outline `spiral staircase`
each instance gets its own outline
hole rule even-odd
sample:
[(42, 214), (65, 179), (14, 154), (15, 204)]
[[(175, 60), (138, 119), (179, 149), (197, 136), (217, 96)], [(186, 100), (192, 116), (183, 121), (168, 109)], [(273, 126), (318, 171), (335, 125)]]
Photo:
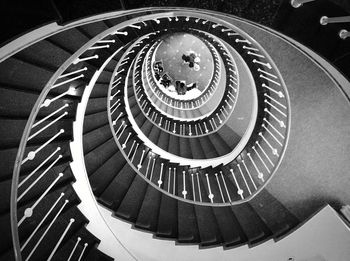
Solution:
[[(128, 247), (118, 241), (118, 233), (99, 212), (106, 211), (115, 219), (130, 223), (134, 229), (153, 234), (154, 240), (171, 240), (177, 245), (195, 245), (204, 251), (208, 248), (223, 247), (224, 251), (246, 245), (253, 247), (271, 240), (278, 241), (293, 232), (328, 203), (337, 208), (349, 201), (350, 197), (345, 188), (350, 184), (343, 171), (350, 168), (347, 153), (350, 121), (348, 117), (350, 88), (348, 81), (332, 65), (301, 44), (275, 31), (240, 18), (212, 11), (181, 8), (142, 8), (105, 14), (50, 28), (38, 28), (29, 40), (15, 41), (4, 47), (0, 62), (1, 122), (1, 179), (0, 223), (2, 235), (0, 250), (0, 260), (113, 260), (103, 249), (114, 247), (130, 260), (134, 258)], [(210, 67), (200, 93), (193, 98), (170, 93), (156, 76), (154, 65), (159, 58), (165, 60), (164, 46), (171, 48), (175, 38), (192, 37), (194, 46), (201, 46), (210, 58), (200, 65)], [(193, 77), (197, 74), (182, 64), (183, 77)], [(165, 71), (175, 79), (173, 68), (165, 67)], [(173, 58), (181, 61), (182, 49)], [(283, 19), (282, 10), (276, 21)], [(284, 26), (286, 35), (289, 27)]]

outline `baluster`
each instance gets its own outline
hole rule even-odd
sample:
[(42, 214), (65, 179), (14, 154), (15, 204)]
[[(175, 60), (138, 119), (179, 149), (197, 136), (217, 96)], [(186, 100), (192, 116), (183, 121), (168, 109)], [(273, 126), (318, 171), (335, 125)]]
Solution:
[(259, 77), (267, 80), (270, 82), (279, 86), (281, 86), (281, 84), (272, 79), (269, 78), (262, 74), (259, 74)]
[(124, 123), (126, 122), (124, 122), (122, 131), (120, 133), (118, 137), (117, 136), (118, 141), (125, 130), (127, 126), (128, 125)]
[(216, 115), (218, 119), (220, 124), (222, 124), (222, 122), (223, 122), (221, 118), (220, 118), (218, 113), (216, 113)]
[(282, 144), (275, 136), (265, 125), (266, 124), (262, 124), (262, 126), (273, 138), (281, 147), (282, 145)]
[(50, 190), (58, 181), (62, 176), (63, 178), (63, 173), (59, 173), (57, 177), (44, 192), (36, 201), (31, 207), (25, 209), (24, 214), (24, 215), (18, 223), (18, 226), (20, 226), (26, 218), (28, 218), (32, 216), (33, 212), (36, 207), (46, 195)]
[(98, 43), (115, 43), (115, 40), (113, 39), (111, 40), (100, 40), (96, 42)]
[(120, 112), (120, 113), (116, 119), (112, 122), (113, 126), (117, 125), (116, 124), (116, 123), (123, 114), (123, 112)]
[(285, 105), (282, 104), (275, 99), (270, 96), (266, 93), (264, 93), (264, 96), (268, 98), (272, 101), (276, 103), (278, 105), (284, 109), (287, 109)]
[(182, 194), (184, 198), (185, 199), (186, 199), (187, 193), (186, 188), (185, 175), (185, 171), (182, 172), (183, 176), (183, 189)]
[(263, 110), (266, 112), (273, 118), (278, 122), (281, 128), (286, 128), (286, 127), (285, 123), (281, 120), (280, 120), (271, 112), (266, 108)]
[(213, 202), (213, 200), (214, 196), (211, 190), (210, 184), (209, 180), (208, 173), (205, 174), (208, 188), (209, 192), (208, 197), (210, 200), (212, 204)]
[(157, 159), (153, 158), (153, 161), (151, 170), (150, 181), (152, 181), (154, 168), (155, 164), (155, 160)]
[(39, 130), (30, 136), (28, 137), (28, 141), (35, 137), (36, 136), (49, 127), (54, 124), (68, 114), (68, 112), (64, 112), (64, 113), (55, 119), (45, 126), (43, 127)]
[(284, 138), (284, 137), (271, 123), (265, 118), (263, 118), (263, 121), (267, 123), (283, 140)]
[(110, 46), (111, 45), (107, 44), (106, 45), (94, 46), (89, 47), (87, 50), (91, 50), (100, 49), (109, 48)]
[(59, 155), (43, 172), (37, 177), (23, 193), (19, 196), (18, 195), (17, 202), (18, 202), (24, 197), (37, 182), (52, 168), (62, 157), (62, 155)]
[(147, 179), (150, 164), (152, 158), (151, 154), (148, 158), (148, 162), (146, 170), (145, 176)]
[(174, 173), (173, 182), (173, 193), (175, 196), (176, 192), (176, 168), (173, 168), (173, 175)]
[(253, 179), (252, 178), (251, 174), (249, 170), (246, 165), (244, 160), (242, 160), (243, 165), (246, 171), (247, 172), (252, 184), (253, 184), (255, 190), (257, 190), (257, 187)]
[(84, 253), (88, 245), (88, 243), (85, 243), (82, 251), (78, 259), (78, 261), (80, 261), (81, 260)]
[(67, 198), (64, 203), (50, 223), (45, 230), (35, 245), (32, 249), (28, 256), (27, 255), (26, 261), (29, 260), (32, 255), (35, 251), (36, 249), (39, 245), (47, 233), (58, 217), (66, 205), (67, 205), (69, 201)]
[(196, 201), (196, 197), (195, 193), (194, 182), (193, 173), (191, 173), (192, 188), (193, 198), (194, 201)]
[(305, 3), (311, 2), (316, 0), (291, 0), (291, 5), (295, 8), (297, 8), (301, 6)]
[(127, 156), (129, 158), (134, 146), (136, 142), (136, 140), (134, 140), (131, 147)]
[(61, 75), (57, 78), (60, 79), (71, 75), (76, 74), (80, 72), (82, 72), (88, 70), (87, 66), (86, 68), (85, 66), (84, 68), (71, 72), (64, 74)]
[(345, 39), (348, 37), (350, 37), (350, 32), (345, 29), (341, 29), (343, 30), (340, 30), (339, 35), (340, 38), (344, 40)]
[[(61, 198), (66, 194), (62, 192), (58, 198), (55, 202), (47, 212), (43, 218), (28, 238), (21, 247), (20, 250), (23, 251), (23, 250), (39, 229), (44, 222), (45, 222), (46, 218), (50, 215), (52, 211), (61, 199)], [(66, 205), (68, 203), (67, 201)], [(65, 207), (65, 204), (64, 205)]]
[(230, 171), (235, 182), (237, 189), (237, 194), (242, 198), (240, 199), (244, 199), (243, 195), (243, 191), (240, 187), (235, 176), (233, 169), (230, 169)]
[(255, 59), (254, 58), (252, 62), (255, 63), (262, 65), (268, 68), (268, 69), (272, 69), (272, 68), (271, 64), (267, 62), (268, 63), (265, 63)]
[(34, 151), (30, 151), (27, 155), (27, 157), (23, 160), (21, 164), (23, 165), (26, 161), (31, 160), (33, 160), (38, 152), (39, 152), (55, 139), (60, 135), (65, 132), (64, 131), (62, 128), (60, 131), (51, 138), (38, 148)]
[(74, 65), (79, 63), (80, 62), (81, 62), (93, 59), (98, 59), (99, 57), (97, 54), (96, 55), (88, 57), (82, 58), (78, 58), (75, 60), (73, 62)]
[(200, 185), (199, 177), (199, 173), (197, 171), (196, 175), (197, 179), (197, 183), (199, 195), (200, 202), (202, 202), (201, 188)]
[(262, 171), (261, 173), (253, 159), (252, 158), (250, 153), (247, 153), (247, 155), (252, 163), (254, 167), (258, 174), (258, 178), (263, 182), (264, 182), (264, 177)]
[(252, 47), (247, 46), (243, 46), (243, 49), (246, 49), (255, 51), (259, 51), (260, 50)]
[(205, 133), (208, 133), (209, 131), (207, 127), (206, 122), (203, 122), (205, 129)]
[(145, 150), (143, 150), (142, 153), (139, 163), (137, 166), (137, 167), (139, 171), (142, 167), (142, 163), (145, 152)]
[(240, 164), (237, 164), (237, 166), (241, 175), (248, 190), (249, 194), (251, 194), (251, 192), (250, 187), (249, 187), (245, 177), (240, 166)]
[(67, 260), (68, 261), (70, 261), (78, 245), (81, 240), (81, 239), (82, 238), (78, 237), (76, 242)]
[(131, 24), (131, 25), (128, 26), (134, 28), (141, 30), (141, 26)]
[(44, 165), (60, 150), (62, 149), (59, 147), (57, 147), (55, 151), (50, 154), (40, 165), (36, 168), (24, 179), (19, 183), (18, 188), (19, 188), (33, 175)]
[(116, 96), (122, 91), (118, 90), (110, 97), (110, 100), (113, 100), (115, 97)]
[(168, 172), (168, 181), (167, 192), (170, 193), (170, 188), (171, 174), (171, 167), (169, 167)]
[(221, 187), (221, 185), (218, 178), (218, 174), (216, 173), (215, 172), (215, 177), (218, 185), (221, 197), (223, 202), (225, 202), (223, 194)]
[(268, 172), (269, 173), (270, 173), (270, 169), (269, 169), (264, 161), (261, 156), (256, 149), (254, 145), (252, 148), (259, 158), (260, 160), (261, 161)]
[(268, 156), (264, 149), (262, 148), (258, 141), (255, 142), (256, 144), (260, 149), (268, 160), (273, 167), (274, 167), (274, 165), (270, 158)]
[(159, 177), (159, 179), (157, 183), (158, 183), (158, 186), (160, 189), (162, 182), (163, 184), (162, 179), (163, 171), (164, 163), (161, 163), (161, 167)]
[(200, 131), (200, 134), (203, 134), (203, 131), (201, 127), (200, 123), (198, 123), (198, 127)]
[(333, 17), (322, 16), (320, 20), (320, 24), (322, 25), (326, 25), (330, 23), (346, 23), (350, 22), (350, 16)]
[(138, 144), (137, 142), (135, 150), (131, 159), (131, 164), (133, 162), (135, 155), (139, 146), (139, 142)]
[(273, 147), (267, 139), (263, 136), (262, 132), (259, 132), (259, 136), (262, 137), (262, 138), (271, 150), (273, 155), (278, 156), (279, 156), (278, 153), (277, 149)]
[(116, 31), (110, 34), (113, 35), (122, 35), (127, 36), (128, 34), (128, 32), (122, 32)]
[(226, 182), (224, 178), (223, 172), (221, 170), (220, 173), (225, 189), (226, 193), (228, 197), (230, 203), (232, 201), (228, 190)]
[(51, 103), (65, 96), (66, 95), (73, 94), (75, 92), (75, 88), (70, 87), (68, 90), (62, 93), (51, 99), (49, 99), (47, 98), (40, 106), (40, 108), (45, 107), (51, 106), (50, 105)]
[(251, 44), (251, 42), (249, 40), (245, 39), (241, 40), (243, 39), (236, 39), (235, 42), (238, 43), (244, 43)]
[(62, 234), (54, 248), (47, 260), (50, 261), (56, 252), (59, 246), (63, 240), (69, 229), (75, 221), (75, 219), (73, 218), (71, 218), (69, 223)]
[(71, 82), (80, 78), (83, 78), (84, 76), (84, 74), (80, 74), (80, 75), (67, 80), (56, 84), (51, 87), (51, 89), (53, 89), (63, 85), (67, 83)]

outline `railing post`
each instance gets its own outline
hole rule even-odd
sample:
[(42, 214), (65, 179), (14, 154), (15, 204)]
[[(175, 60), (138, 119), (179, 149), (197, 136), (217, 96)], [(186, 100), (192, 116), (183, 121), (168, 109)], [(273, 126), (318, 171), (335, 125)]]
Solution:
[(320, 20), (320, 24), (322, 25), (326, 25), (330, 23), (346, 23), (350, 22), (350, 16), (333, 17), (322, 16)]
[(339, 33), (339, 37), (344, 40), (348, 37), (350, 37), (350, 32), (345, 29), (342, 29)]
[(295, 8), (297, 8), (308, 2), (316, 1), (314, 0), (291, 0), (291, 5)]

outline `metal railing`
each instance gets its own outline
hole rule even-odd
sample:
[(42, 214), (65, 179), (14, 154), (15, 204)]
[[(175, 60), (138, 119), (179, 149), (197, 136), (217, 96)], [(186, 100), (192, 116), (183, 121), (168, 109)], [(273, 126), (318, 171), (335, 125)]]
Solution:
[[(172, 23), (180, 23), (183, 27), (185, 22), (189, 22), (191, 29), (197, 29), (196, 24), (207, 24), (216, 29), (211, 31), (214, 36), (222, 39), (236, 49), (242, 56), (251, 70), (259, 94), (259, 119), (255, 125), (254, 131), (246, 145), (230, 162), (218, 170), (213, 168), (192, 167), (181, 165), (181, 162), (171, 161), (156, 153), (138, 135), (140, 130), (135, 125), (129, 106), (128, 90), (130, 77), (135, 73), (134, 91), (138, 106), (147, 114), (149, 102), (143, 92), (144, 86), (140, 80), (142, 70), (136, 71), (131, 69), (147, 66), (147, 62), (141, 63), (146, 53), (145, 49), (139, 45), (130, 48), (125, 56), (121, 61), (122, 67), (117, 66), (111, 83), (109, 98), (118, 93), (119, 97), (117, 105), (110, 104), (110, 121), (115, 135), (115, 139), (124, 156), (133, 169), (150, 184), (164, 193), (175, 198), (189, 202), (206, 205), (217, 204), (235, 204), (251, 199), (266, 184), (278, 166), (283, 154), (288, 137), (290, 114), (287, 93), (281, 77), (273, 63), (264, 50), (247, 35), (237, 32), (224, 23), (213, 22), (209, 19), (194, 17), (180, 13), (167, 19), (159, 16), (157, 25), (167, 24), (167, 32), (171, 31)], [(170, 122), (160, 118), (153, 121), (155, 127), (163, 126), (171, 134), (175, 134), (171, 131), (174, 126), (169, 127)], [(113, 85), (114, 81), (118, 81), (118, 85)], [(182, 133), (183, 128), (177, 130)], [(189, 129), (184, 131), (189, 133)]]

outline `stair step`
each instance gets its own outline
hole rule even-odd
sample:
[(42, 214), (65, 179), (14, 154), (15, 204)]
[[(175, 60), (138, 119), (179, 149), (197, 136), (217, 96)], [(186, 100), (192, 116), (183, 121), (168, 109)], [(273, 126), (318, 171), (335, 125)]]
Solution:
[(195, 212), (194, 205), (182, 201), (178, 201), (178, 236), (177, 241), (180, 243), (199, 243), (200, 241), (199, 231), (198, 230), (196, 216)]
[(206, 246), (211, 246), (220, 244), (222, 241), (219, 228), (214, 214), (211, 208), (206, 206), (194, 205), (197, 219), (198, 228), (200, 236), (200, 245), (205, 247)]
[(90, 39), (76, 28), (72, 28), (65, 31), (63, 31), (57, 34), (50, 36), (49, 40), (59, 46), (63, 47), (72, 54), (76, 52), (83, 45), (88, 41), (90, 40)]
[(188, 139), (190, 146), (193, 157), (193, 158), (198, 159), (205, 159), (206, 157), (204, 152), (201, 146), (200, 141), (196, 138), (188, 138)]
[(98, 147), (99, 145), (104, 143), (113, 137), (109, 124), (105, 124), (107, 125), (102, 126), (97, 129), (93, 130), (89, 133), (85, 133), (83, 137), (83, 144), (84, 154), (86, 154)]
[(161, 148), (166, 151), (168, 151), (169, 141), (169, 136), (170, 136), (172, 135), (168, 133), (163, 130), (161, 130), (160, 133), (158, 140), (157, 146)]
[[(4, 85), (14, 86), (18, 89), (26, 91), (34, 91), (40, 93), (53, 74), (53, 72), (48, 69), (42, 68), (33, 64), (11, 57), (0, 63), (0, 72), (1, 70), (0, 78), (0, 82)], [(13, 77), (14, 74), (17, 77)]]
[(157, 231), (156, 236), (161, 237), (172, 238), (176, 238), (178, 233), (177, 205), (178, 201), (162, 193), (161, 195), (161, 199), (160, 203), (158, 220), (157, 225)]
[(227, 247), (238, 246), (246, 242), (246, 237), (239, 224), (236, 218), (233, 214), (230, 208), (231, 207), (213, 207), (212, 210), (217, 222), (223, 241), (224, 246)]
[(113, 180), (118, 174), (119, 171), (123, 168), (125, 164), (127, 164), (125, 159), (121, 152), (119, 151), (118, 151), (110, 158), (99, 168), (93, 173), (89, 176), (89, 180), (91, 185), (91, 187), (96, 197), (100, 197), (100, 196), (107, 187)]
[(105, 98), (96, 98), (94, 99), (90, 99), (87, 106), (85, 114), (87, 115), (91, 114), (95, 114), (104, 111), (106, 111), (107, 105), (107, 99)]
[(98, 200), (100, 202), (104, 205), (112, 210), (117, 210), (128, 190), (134, 179), (136, 174), (133, 169), (128, 165), (130, 164), (125, 164), (123, 168), (119, 171), (117, 175), (102, 194)]
[(193, 158), (193, 157), (190, 146), (188, 139), (189, 138), (179, 137), (179, 144), (180, 150), (180, 154), (179, 156), (187, 158)]
[(47, 68), (51, 70), (56, 70), (69, 58), (71, 54), (62, 49), (58, 46), (46, 40), (42, 40), (22, 50), (17, 54), (15, 56), (21, 59), (44, 68)]
[(289, 231), (293, 228), (298, 225), (298, 221), (296, 217), (285, 207), (265, 189), (261, 190), (258, 196), (252, 199), (249, 203), (251, 205), (261, 218), (267, 225), (272, 232), (274, 237), (277, 238), (281, 236)]
[(212, 133), (207, 137), (210, 139), (211, 143), (214, 147), (218, 154), (219, 155), (224, 155), (230, 153), (232, 150), (222, 138), (216, 133)]
[(220, 156), (217, 152), (215, 147), (213, 145), (209, 138), (206, 136), (202, 136), (204, 137), (199, 137), (198, 139), (204, 152), (205, 152), (206, 158), (212, 158)]
[(161, 199), (161, 197), (162, 193), (148, 184), (147, 189), (147, 190), (140, 209), (137, 219), (135, 223), (135, 227), (141, 228), (152, 232), (156, 231), (158, 222), (158, 215)]
[(127, 192), (118, 208), (115, 212), (115, 215), (131, 222), (135, 222), (137, 220), (138, 214), (143, 202), (145, 194), (147, 190), (148, 183), (138, 175), (136, 174), (135, 173), (135, 177)]
[(249, 245), (252, 246), (265, 240), (271, 237), (271, 232), (257, 214), (251, 206), (247, 203), (242, 203), (244, 204), (236, 205), (232, 206), (231, 209), (233, 213), (236, 217), (238, 221), (248, 240)]
[(105, 125), (109, 123), (108, 121), (108, 117), (106, 109), (105, 111), (102, 111), (95, 114), (85, 115), (84, 122), (84, 129), (83, 127), (84, 134), (89, 132), (100, 127)]
[(91, 151), (87, 154), (84, 156), (85, 162), (86, 170), (88, 174), (89, 175), (94, 172), (115, 153), (118, 149), (117, 144), (116, 146), (114, 138), (110, 138), (110, 139), (103, 143), (92, 151)]
[[(40, 243), (31, 257), (34, 260), (40, 260), (44, 258), (47, 259), (51, 254), (59, 239), (70, 222), (71, 217), (75, 220), (71, 225), (64, 238), (71, 238), (73, 234), (87, 223), (86, 219), (83, 215), (76, 207), (72, 207), (61, 213), (51, 227), (49, 233), (46, 234), (43, 241)], [(47, 228), (44, 225), (35, 235), (22, 252), (22, 257), (25, 258), (27, 257), (33, 248), (35, 243), (38, 241), (39, 237), (43, 232)]]
[(87, 261), (113, 261), (114, 259), (107, 255), (102, 252), (96, 248), (94, 248), (90, 250), (90, 251), (87, 255), (84, 260)]
[(180, 153), (179, 141), (179, 137), (175, 135), (169, 135), (169, 141), (168, 148), (168, 152), (172, 154), (179, 155)]
[[(99, 243), (99, 240), (93, 235), (84, 227), (80, 229), (69, 239), (66, 239), (66, 242), (62, 242), (60, 247), (57, 251), (52, 260), (68, 260), (71, 254), (71, 260), (79, 259), (80, 255), (83, 254), (82, 257), (83, 258), (87, 256), (87, 253)], [(79, 237), (80, 239), (77, 246), (76, 244)], [(84, 244), (87, 244), (86, 248), (84, 250)], [(72, 252), (75, 246), (76, 246), (74, 252)]]

